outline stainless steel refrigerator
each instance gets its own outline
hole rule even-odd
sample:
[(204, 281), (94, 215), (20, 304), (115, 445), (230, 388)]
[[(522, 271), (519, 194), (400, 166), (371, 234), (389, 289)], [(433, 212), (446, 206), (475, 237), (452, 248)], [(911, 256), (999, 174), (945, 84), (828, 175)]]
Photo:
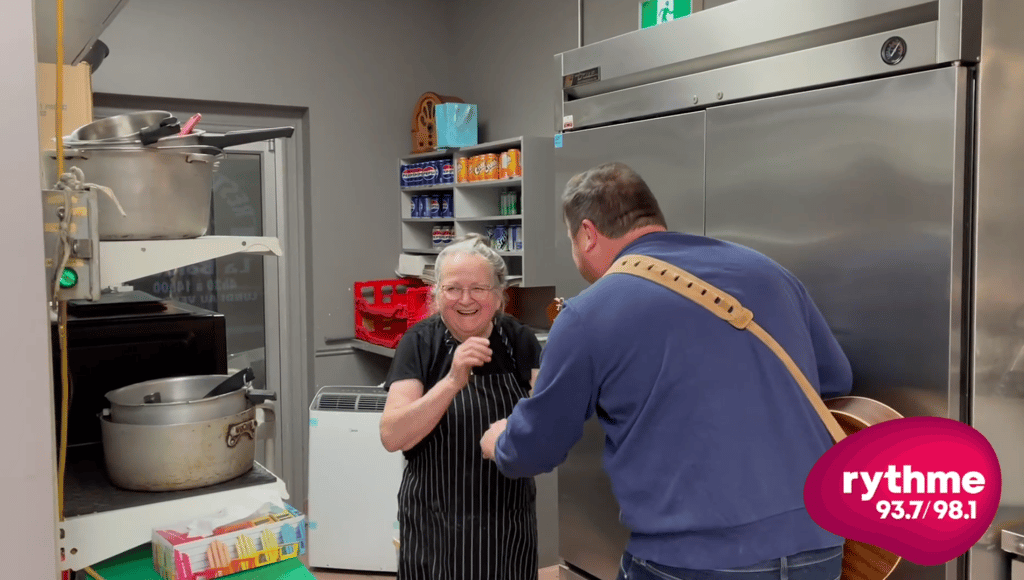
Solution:
[[(625, 161), (649, 182), (673, 229), (734, 241), (764, 252), (797, 275), (806, 285), (850, 359), (855, 374), (854, 393), (884, 401), (905, 416), (942, 416), (970, 423), (992, 442), (1004, 473), (1001, 506), (991, 530), (967, 555), (944, 566), (922, 567), (902, 561), (891, 579), (1009, 579), (1010, 556), (999, 549), (999, 529), (1024, 515), (1024, 247), (1024, 40), (1018, 31), (1024, 12), (1021, 0), (738, 0), (685, 18), (562, 53), (555, 57), (558, 92), (555, 120), (556, 193), (574, 174), (606, 161)], [(604, 433), (594, 419), (559, 472), (559, 529), (563, 576), (613, 580), (628, 536), (601, 466)], [(586, 288), (573, 268), (567, 236), (560, 230), (548, 275), (560, 296), (573, 296)]]

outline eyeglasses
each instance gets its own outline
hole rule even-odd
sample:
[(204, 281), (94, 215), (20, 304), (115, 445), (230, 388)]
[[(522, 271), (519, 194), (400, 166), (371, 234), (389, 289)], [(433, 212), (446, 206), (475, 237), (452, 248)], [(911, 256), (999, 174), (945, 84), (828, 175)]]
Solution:
[(445, 298), (451, 300), (457, 300), (461, 298), (467, 290), (471, 298), (478, 300), (485, 298), (493, 291), (493, 287), (474, 286), (467, 289), (456, 286), (441, 286), (441, 292)]

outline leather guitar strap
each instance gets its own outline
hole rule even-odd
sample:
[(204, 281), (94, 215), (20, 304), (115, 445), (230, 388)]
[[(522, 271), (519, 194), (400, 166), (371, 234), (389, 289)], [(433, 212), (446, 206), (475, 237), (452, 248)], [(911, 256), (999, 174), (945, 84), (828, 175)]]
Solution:
[(605, 274), (621, 273), (634, 275), (662, 285), (697, 303), (740, 330), (748, 330), (767, 345), (781, 360), (796, 380), (823, 422), (833, 439), (837, 443), (846, 437), (845, 433), (800, 369), (778, 342), (753, 320), (753, 313), (741, 305), (738, 300), (688, 272), (666, 262), (646, 256), (633, 254), (620, 257)]

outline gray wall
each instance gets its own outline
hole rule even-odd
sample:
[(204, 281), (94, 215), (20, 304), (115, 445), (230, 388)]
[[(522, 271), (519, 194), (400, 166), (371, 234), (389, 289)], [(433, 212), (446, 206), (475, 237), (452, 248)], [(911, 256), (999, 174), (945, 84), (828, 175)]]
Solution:
[(445, 92), (451, 87), (450, 70), (444, 65), (450, 50), (448, 35), (436, 33), (445, 23), (441, 10), (450, 4), (444, 0), (392, 3), (332, 0), (212, 2), (205, 0), (131, 0), (102, 37), (112, 52), (93, 77), (95, 92), (308, 108), (309, 132), (308, 168), (312, 199), (314, 315), (314, 339), (319, 349), (325, 337), (353, 335), (351, 281), (391, 277), (399, 249), (397, 216), (398, 212), (396, 156), (409, 152), (411, 112), (418, 96), (426, 90)]
[(6, 497), (5, 518), (18, 524), (5, 526), (0, 533), (0, 544), (16, 550), (19, 556), (5, 559), (2, 576), (9, 578), (57, 578), (56, 506), (53, 395), (50, 359), (50, 339), (46, 300), (41, 199), (39, 195), (39, 174), (35, 49), (32, 0), (6, 1), (1, 26), (5, 56), (0, 61), (0, 76), (6, 80), (1, 102), (8, 116), (0, 149), (4, 159), (4, 183), (7, 193), (4, 210), (0, 215), (0, 229), (9, 248), (18, 247), (5, 255), (5, 273), (12, 282), (0, 285), (0, 318), (4, 327), (0, 335), (0, 363), (5, 371), (1, 391), (8, 411), (0, 426), (0, 439), (8, 443), (0, 485)]
[(456, 72), (453, 94), (479, 107), (481, 141), (489, 141), (525, 135), (545, 136), (554, 134), (553, 122), (554, 98), (557, 79), (553, 79), (553, 55), (578, 47), (577, 0), (520, 0), (516, 2), (482, 2), (470, 0), (460, 0), (452, 22), (455, 60), (452, 64)]
[[(308, 150), (304, 152), (312, 207), (313, 348), (316, 352), (314, 384), (305, 386), (308, 395), (328, 384), (376, 384), (383, 380), (390, 359), (351, 350), (345, 342), (326, 339), (353, 337), (352, 283), (358, 281), (393, 277), (399, 251), (397, 158), (409, 152), (412, 108), (421, 93), (428, 91), (455, 96), (479, 105), (482, 141), (525, 135), (553, 135), (554, 88), (553, 55), (578, 46), (577, 0), (523, 0), (503, 3), (442, 0), (372, 4), (354, 0), (305, 0), (289, 3), (267, 0), (222, 1), (194, 0), (131, 0), (102, 37), (112, 52), (93, 77), (94, 91), (101, 93), (308, 109)], [(637, 28), (637, 1), (591, 0), (586, 4), (587, 43)], [(557, 564), (557, 487), (554, 473), (537, 477), (541, 566)]]

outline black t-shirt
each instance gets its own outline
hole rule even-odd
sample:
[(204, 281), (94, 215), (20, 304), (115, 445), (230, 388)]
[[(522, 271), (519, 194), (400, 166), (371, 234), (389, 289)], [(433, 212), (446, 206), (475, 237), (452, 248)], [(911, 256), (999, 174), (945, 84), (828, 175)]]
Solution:
[[(425, 393), (448, 374), (455, 350), (459, 343), (447, 329), (439, 315), (435, 314), (419, 322), (407, 331), (398, 345), (384, 387), (387, 391), (395, 381), (413, 378), (422, 381)], [(541, 347), (534, 333), (514, 318), (503, 314), (499, 317), (489, 338), (492, 355), (491, 361), (472, 370), (474, 375), (514, 373), (519, 383), (529, 393), (531, 370), (539, 368)]]

